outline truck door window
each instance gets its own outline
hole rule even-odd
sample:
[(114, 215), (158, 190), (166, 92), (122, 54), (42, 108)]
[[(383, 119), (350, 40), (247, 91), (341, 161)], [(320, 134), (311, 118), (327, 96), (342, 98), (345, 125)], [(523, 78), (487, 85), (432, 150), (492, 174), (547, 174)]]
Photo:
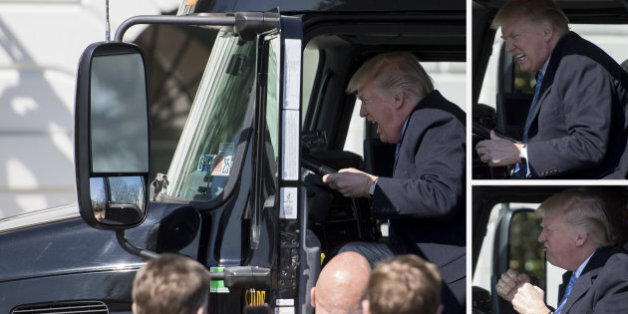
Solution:
[[(538, 234), (532, 229), (525, 230), (525, 226), (532, 224), (527, 221), (532, 218), (525, 216), (519, 216), (519, 214), (529, 212), (516, 212), (519, 208), (536, 208), (539, 204), (517, 203), (501, 203), (495, 205), (491, 210), (486, 227), (486, 232), (481, 247), (477, 262), (474, 266), (473, 285), (481, 287), (487, 291), (491, 291), (491, 278), (498, 275), (499, 270), (493, 269), (495, 257), (500, 254), (509, 254), (508, 267), (523, 265), (525, 266), (525, 260), (522, 260), (521, 251), (515, 254), (511, 254), (512, 250), (521, 249), (535, 245)], [(511, 212), (515, 212), (510, 222), (509, 225), (508, 239), (500, 239), (501, 235), (498, 232), (498, 228), (503, 218)], [(495, 251), (495, 242), (508, 241), (510, 247), (508, 251), (501, 252)], [(517, 243), (513, 249), (512, 241)], [(517, 259), (512, 260), (513, 256)], [(539, 228), (538, 222), (536, 228)], [(524, 232), (525, 236), (521, 236)], [(522, 269), (517, 267), (514, 269)]]
[(279, 59), (280, 39), (278, 36), (269, 40), (267, 77), (266, 98), (266, 121), (274, 154), (274, 161), (276, 164), (278, 158), (279, 116), (279, 83), (278, 76), (280, 72), (279, 67)]
[(254, 104), (255, 61), (256, 41), (243, 42), (234, 33), (220, 32), (215, 42), (201, 82), (167, 174), (169, 183), (166, 190), (161, 192), (171, 198), (186, 200), (208, 200), (221, 195), (234, 167), (240, 167), (233, 162), (236, 160), (235, 149), (247, 127), (244, 123), (246, 115)]
[(524, 272), (529, 275), (533, 283), (545, 290), (546, 285), (545, 276), (545, 257), (542, 244), (537, 241), (539, 235), (541, 231), (540, 223), (540, 219), (536, 217), (535, 213), (531, 211), (521, 211), (515, 213), (511, 219), (509, 239), (509, 268)]
[(307, 47), (303, 51), (303, 57), (302, 88), (302, 120), (304, 120), (309, 107), (312, 90), (317, 76), (319, 65), (320, 55), (320, 51), (315, 48), (311, 48)]

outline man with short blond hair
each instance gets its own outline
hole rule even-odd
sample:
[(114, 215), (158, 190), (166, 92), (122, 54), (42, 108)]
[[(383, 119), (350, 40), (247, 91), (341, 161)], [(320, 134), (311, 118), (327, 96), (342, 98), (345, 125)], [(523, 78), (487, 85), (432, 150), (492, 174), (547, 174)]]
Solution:
[(133, 301), (133, 314), (207, 314), (210, 289), (210, 275), (206, 268), (196, 261), (185, 256), (169, 253), (163, 253), (159, 257), (152, 259), (138, 271), (134, 279), (132, 295)]
[(443, 277), (443, 301), (447, 314), (457, 314), (465, 311), (466, 282), (465, 153), (465, 113), (456, 105), (448, 101), (433, 87), (431, 80), (415, 55), (409, 52), (391, 52), (377, 55), (363, 63), (350, 80), (347, 89), (348, 94), (357, 92), (357, 97), (361, 102), (360, 115), (369, 121), (377, 124), (377, 132), (382, 142), (396, 144), (395, 159), (392, 176), (379, 176), (352, 168), (341, 169), (336, 173), (325, 175), (323, 181), (347, 197), (370, 197), (373, 217), (389, 221), (389, 236), (387, 242), (350, 242), (340, 248), (339, 252), (354, 251), (363, 254), (373, 266), (378, 261), (396, 255), (412, 253), (419, 255), (437, 266)]
[(436, 266), (415, 255), (407, 254), (387, 259), (378, 263), (371, 274), (368, 285), (368, 298), (363, 303), (364, 314), (440, 314), (444, 308), (441, 304), (441, 277)]
[(499, 137), (493, 132), (489, 140), (480, 141), (475, 148), (481, 160), (491, 166), (511, 166), (513, 170), (511, 177), (516, 179), (529, 178), (566, 178), (587, 179), (592, 178), (625, 179), (628, 174), (628, 98), (628, 75), (617, 62), (601, 49), (568, 29), (568, 19), (553, 0), (510, 0), (500, 10), (491, 25), (495, 28), (500, 27), (505, 44), (505, 50), (512, 55), (522, 72), (537, 74), (535, 92), (525, 120), (520, 140), (515, 142)]
[[(628, 253), (620, 247), (613, 246), (615, 237), (608, 216), (607, 211), (624, 209), (606, 207), (611, 203), (604, 200), (602, 194), (592, 190), (582, 189), (573, 189), (556, 194), (543, 202), (538, 211), (542, 218), (542, 231), (538, 238), (539, 242), (543, 243), (547, 261), (568, 271), (563, 278), (563, 283), (559, 289), (559, 300), (555, 313), (628, 313)], [(544, 291), (538, 287), (531, 284), (528, 276), (510, 269), (502, 275), (496, 286), (497, 292), (500, 296), (511, 303), (518, 313), (543, 314), (552, 312), (544, 301)]]

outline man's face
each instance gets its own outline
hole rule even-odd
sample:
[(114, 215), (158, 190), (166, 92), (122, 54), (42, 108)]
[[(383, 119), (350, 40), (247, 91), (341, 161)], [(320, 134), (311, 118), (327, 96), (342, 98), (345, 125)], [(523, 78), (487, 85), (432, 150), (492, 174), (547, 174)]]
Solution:
[(551, 41), (553, 33), (553, 28), (544, 22), (533, 22), (525, 17), (518, 17), (508, 21), (502, 25), (502, 37), (505, 41), (506, 45), (506, 51), (513, 54), (515, 61), (519, 63), (521, 70), (528, 73), (540, 71), (545, 62), (549, 57), (552, 51), (552, 46)]
[(401, 130), (403, 122), (400, 123), (395, 120), (395, 98), (391, 95), (385, 95), (375, 87), (373, 81), (369, 81), (358, 90), (358, 98), (362, 101), (360, 112), (360, 116), (365, 118), (371, 122), (377, 123), (378, 126), (377, 131), (382, 142), (391, 143), (397, 143), (401, 137)]
[(543, 217), (541, 225), (543, 229), (537, 240), (544, 244), (544, 248), (547, 260), (554, 265), (569, 270), (573, 264), (570, 258), (573, 254), (576, 247), (576, 237), (571, 227), (563, 221), (564, 213), (549, 212)]

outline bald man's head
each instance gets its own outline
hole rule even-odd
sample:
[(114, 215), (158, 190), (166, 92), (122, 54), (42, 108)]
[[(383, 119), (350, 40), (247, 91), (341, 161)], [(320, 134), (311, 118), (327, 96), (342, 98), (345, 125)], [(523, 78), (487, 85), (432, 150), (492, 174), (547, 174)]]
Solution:
[(353, 252), (343, 252), (331, 259), (321, 272), (318, 279), (316, 286), (312, 288), (311, 294), (312, 304), (316, 309), (317, 314), (325, 313), (340, 314), (345, 314), (361, 313), (361, 301), (366, 298), (366, 289), (371, 269), (367, 260), (360, 254)]

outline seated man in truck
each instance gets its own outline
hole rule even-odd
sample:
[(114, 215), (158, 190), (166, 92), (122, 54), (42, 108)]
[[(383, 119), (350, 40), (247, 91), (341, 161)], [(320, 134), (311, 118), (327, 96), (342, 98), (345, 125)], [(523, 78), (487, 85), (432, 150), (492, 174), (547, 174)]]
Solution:
[[(544, 246), (547, 261), (568, 271), (563, 277), (563, 283), (559, 288), (559, 299), (555, 313), (628, 313), (628, 253), (622, 248), (613, 244), (612, 228), (605, 211), (610, 209), (604, 207), (610, 203), (601, 198), (601, 194), (591, 190), (576, 189), (565, 191), (550, 197), (540, 205), (538, 211), (542, 218), (542, 231), (538, 239)], [(500, 296), (511, 303), (518, 313), (549, 313), (553, 311), (544, 303), (544, 290), (531, 284), (528, 276), (511, 269), (502, 275), (496, 286), (497, 292)]]
[(443, 307), (440, 302), (441, 286), (441, 277), (436, 266), (415, 255), (407, 254), (387, 259), (378, 263), (370, 276), (368, 283), (368, 296), (362, 306), (364, 314), (441, 314)]
[(328, 262), (319, 275), (316, 286), (311, 289), (311, 302), (317, 314), (333, 313), (338, 314), (358, 314), (362, 313), (362, 302), (366, 297), (366, 290), (371, 268), (367, 260), (360, 254), (353, 252), (345, 252), (335, 256)]
[(373, 266), (377, 261), (399, 254), (417, 254), (435, 264), (443, 277), (443, 299), (446, 313), (464, 313), (466, 282), (465, 211), (465, 114), (460, 108), (445, 99), (438, 91), (434, 90), (431, 79), (412, 53), (394, 52), (379, 55), (364, 63), (351, 78), (347, 88), (348, 93), (356, 92), (362, 103), (360, 113), (362, 117), (378, 124), (378, 133), (382, 142), (397, 144), (393, 177), (380, 177), (351, 168), (342, 169), (337, 173), (323, 176), (323, 181), (347, 197), (370, 197), (372, 201), (372, 213), (377, 218), (389, 220), (389, 243), (347, 243), (340, 251), (355, 251), (364, 255)]
[(170, 253), (165, 253), (151, 260), (139, 270), (134, 279), (132, 295), (133, 302), (132, 307), (134, 314), (164, 314), (177, 313), (204, 314), (208, 313), (208, 308), (210, 288), (210, 275), (206, 268), (196, 261), (184, 256)]
[(537, 74), (537, 83), (523, 130), (521, 143), (498, 137), (493, 131), (491, 139), (478, 142), (476, 150), (481, 160), (491, 166), (513, 166), (512, 178), (520, 179), (527, 178), (625, 179), (628, 174), (628, 111), (626, 107), (628, 100), (628, 75), (606, 52), (573, 32), (569, 31), (567, 17), (553, 0), (509, 0), (493, 19), (493, 28), (501, 27), (507, 53), (511, 53), (523, 72)]

